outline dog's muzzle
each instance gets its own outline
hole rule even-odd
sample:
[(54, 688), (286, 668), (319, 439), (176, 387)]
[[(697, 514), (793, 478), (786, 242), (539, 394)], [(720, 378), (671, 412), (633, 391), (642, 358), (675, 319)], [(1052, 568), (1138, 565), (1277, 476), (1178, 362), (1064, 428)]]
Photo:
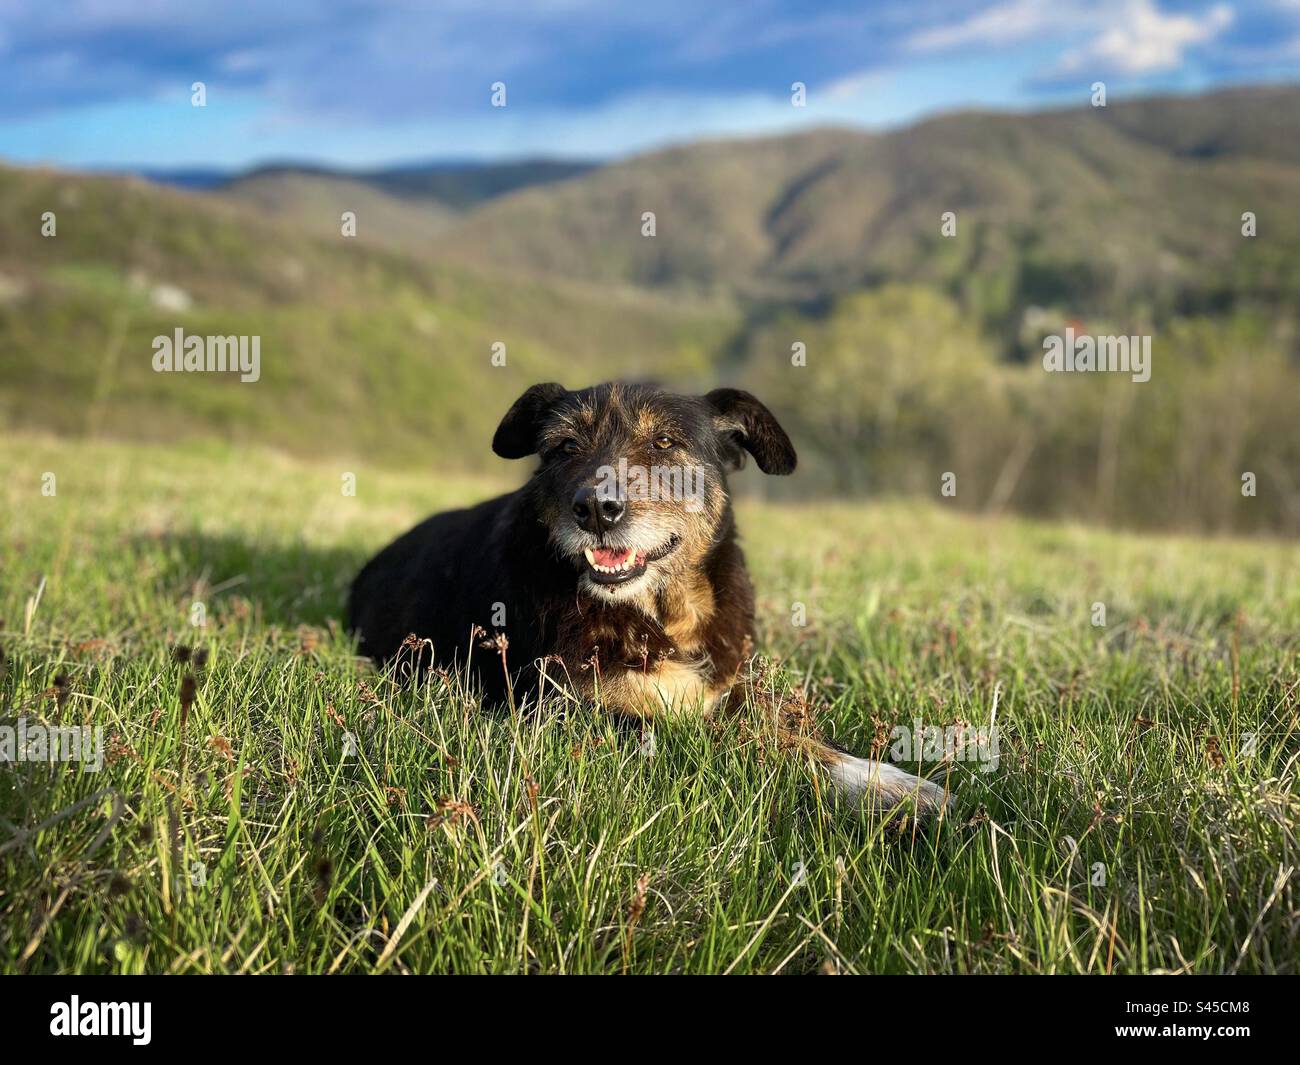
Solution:
[(648, 551), (634, 547), (616, 548), (603, 546), (585, 549), (588, 576), (595, 583), (605, 585), (623, 584), (644, 574), (650, 564), (665, 558), (675, 550), (680, 542), (680, 536), (674, 534), (665, 545)]

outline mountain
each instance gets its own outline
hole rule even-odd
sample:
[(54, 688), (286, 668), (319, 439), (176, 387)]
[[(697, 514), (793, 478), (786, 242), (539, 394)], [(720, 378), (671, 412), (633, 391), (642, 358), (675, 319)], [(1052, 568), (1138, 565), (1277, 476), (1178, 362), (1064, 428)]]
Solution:
[(447, 231), (456, 218), (480, 204), (521, 189), (552, 184), (592, 170), (596, 163), (540, 158), (496, 164), (454, 161), (419, 163), (355, 171), (288, 162), (261, 166), (240, 173), (212, 168), (145, 168), (130, 173), (111, 171), (120, 176), (137, 176), (158, 184), (195, 192), (210, 193), (252, 208), (283, 223), (326, 237), (339, 233), (344, 211), (356, 214), (358, 238), (422, 256), (436, 251), (438, 237)]
[[(527, 189), (486, 203), (457, 225), (448, 246), (457, 258), (540, 275), (617, 279), (651, 287), (730, 292), (761, 300), (826, 298), (890, 280), (937, 285), (989, 322), (1008, 321), (1024, 305), (1070, 301), (1078, 311), (1103, 312), (1145, 303), (1160, 315), (1225, 304), (1240, 296), (1272, 303), (1294, 302), (1299, 293), (1300, 203), (1300, 87), (1231, 90), (1199, 98), (1152, 99), (1034, 114), (953, 113), (882, 135), (831, 129), (765, 139), (694, 144), (633, 158), (554, 185)], [(1260, 239), (1243, 239), (1241, 214), (1256, 212)], [(941, 215), (956, 213), (956, 237), (941, 236)], [(657, 236), (642, 236), (642, 213), (654, 211)]]
[(589, 171), (594, 163), (539, 159), (499, 164), (453, 163), (416, 164), (356, 172), (287, 164), (266, 166), (204, 185), (204, 172), (177, 172), (172, 183), (188, 188), (214, 192), (224, 198), (247, 204), (275, 218), (325, 237), (338, 233), (344, 211), (356, 214), (358, 237), (421, 255), (435, 252), (438, 239), (460, 215), (478, 205), (520, 189), (546, 186)]
[(430, 202), (454, 210), (463, 211), (495, 198), (526, 188), (547, 186), (592, 171), (598, 164), (592, 162), (540, 158), (494, 164), (456, 163), (412, 164), (362, 172), (357, 175), (358, 179), (392, 195), (418, 202)]
[(1105, 110), (1103, 118), (1135, 138), (1145, 140), (1174, 155), (1204, 159), (1230, 155), (1295, 163), (1300, 161), (1300, 141), (1295, 137), (1298, 88), (1284, 84), (1234, 88), (1199, 96), (1159, 96), (1134, 99)]
[(212, 190), (228, 182), (232, 178), (229, 171), (217, 168), (206, 168), (200, 167), (187, 169), (153, 168), (144, 168), (131, 171), (112, 170), (107, 172), (127, 176), (137, 176), (153, 182), (178, 188), (200, 191)]
[(341, 234), (343, 213), (352, 212), (356, 219), (356, 234), (359, 239), (424, 255), (434, 248), (437, 237), (450, 227), (457, 213), (433, 200), (400, 199), (357, 177), (346, 177), (332, 172), (266, 168), (225, 183), (217, 191), (222, 198), (244, 204), (285, 223), (326, 238)]
[[(347, 172), (282, 164), (234, 177), (211, 191), (297, 227), (332, 237), (344, 211), (356, 211), (361, 240), (494, 273), (607, 281), (753, 302), (815, 304), (887, 281), (938, 286), (1009, 341), (1026, 306), (1067, 304), (1077, 314), (1114, 314), (1140, 306), (1157, 318), (1249, 301), (1280, 307), (1300, 300), (1300, 213), (1292, 209), (1300, 192), (1300, 87), (1267, 86), (1227, 90), (1199, 97), (1155, 97), (1035, 114), (951, 113), (887, 134), (824, 128), (787, 136), (689, 144), (604, 165), (543, 159), (507, 164), (444, 163)], [(1241, 218), (1254, 211), (1261, 236), (1244, 240)], [(644, 213), (655, 213), (656, 236), (642, 236)], [(940, 232), (945, 212), (956, 215), (956, 236)]]

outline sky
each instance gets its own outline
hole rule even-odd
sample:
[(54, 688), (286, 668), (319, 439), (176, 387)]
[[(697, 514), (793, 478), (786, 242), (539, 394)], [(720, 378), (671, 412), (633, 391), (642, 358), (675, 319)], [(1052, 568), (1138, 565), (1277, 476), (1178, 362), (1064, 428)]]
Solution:
[[(914, 0), (910, 2), (729, 0), (271, 0), (251, 4), (225, 0), (0, 0), (0, 159), (75, 167), (236, 169), (272, 161), (296, 161), (352, 168), (431, 160), (497, 160), (538, 156), (607, 159), (697, 138), (782, 132), (831, 123), (886, 129), (938, 111), (972, 107), (1024, 109), (1087, 104), (1094, 81), (1105, 81), (1108, 99), (1154, 92), (1191, 92), (1264, 81), (1300, 81), (1300, 0)], [(793, 83), (806, 85), (806, 106), (792, 106)], [(193, 83), (206, 86), (206, 106), (192, 106)], [(505, 107), (491, 105), (496, 83), (505, 85)]]

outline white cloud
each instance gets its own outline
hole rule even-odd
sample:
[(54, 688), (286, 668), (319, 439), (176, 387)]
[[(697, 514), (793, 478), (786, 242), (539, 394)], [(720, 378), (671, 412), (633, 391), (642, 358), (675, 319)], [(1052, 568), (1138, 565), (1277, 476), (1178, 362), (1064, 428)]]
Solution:
[(1116, 21), (1085, 46), (1067, 53), (1062, 57), (1056, 73), (1063, 74), (1089, 70), (1127, 75), (1143, 75), (1175, 69), (1182, 64), (1184, 52), (1189, 47), (1204, 44), (1216, 38), (1233, 20), (1233, 9), (1226, 4), (1217, 4), (1201, 16), (1162, 13), (1150, 0), (1129, 0)]
[(833, 101), (850, 101), (858, 99), (871, 92), (877, 91), (889, 81), (892, 75), (887, 71), (880, 69), (869, 69), (852, 74), (831, 82), (819, 90), (819, 95)]
[[(1219, 3), (1201, 14), (1164, 13), (1153, 0), (1115, 0), (1080, 4), (1069, 0), (1005, 0), (954, 24), (936, 26), (913, 34), (903, 42), (908, 51), (921, 54), (947, 52), (962, 48), (981, 47), (994, 48), (1031, 40), (1069, 35), (1086, 38), (1086, 43), (1063, 54), (1051, 75), (1068, 75), (1083, 71), (1140, 76), (1170, 70), (1182, 65), (1186, 49), (1215, 40), (1233, 20), (1234, 11), (1227, 3)], [(1284, 0), (1299, 5), (1300, 0)]]
[(1060, 29), (1063, 10), (1069, 6), (1050, 0), (1008, 0), (971, 16), (963, 21), (947, 26), (939, 26), (917, 32), (906, 39), (904, 45), (908, 50), (921, 53), (938, 52), (969, 45), (1001, 45), (1034, 38), (1051, 29)]

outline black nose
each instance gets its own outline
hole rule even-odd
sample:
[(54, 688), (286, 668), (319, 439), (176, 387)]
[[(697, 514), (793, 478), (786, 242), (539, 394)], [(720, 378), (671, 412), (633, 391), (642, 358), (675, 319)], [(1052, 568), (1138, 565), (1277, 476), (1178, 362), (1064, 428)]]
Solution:
[(581, 528), (589, 532), (597, 534), (617, 524), (623, 516), (626, 509), (625, 502), (616, 498), (602, 498), (593, 487), (588, 486), (579, 489), (573, 498), (572, 509), (574, 516)]

